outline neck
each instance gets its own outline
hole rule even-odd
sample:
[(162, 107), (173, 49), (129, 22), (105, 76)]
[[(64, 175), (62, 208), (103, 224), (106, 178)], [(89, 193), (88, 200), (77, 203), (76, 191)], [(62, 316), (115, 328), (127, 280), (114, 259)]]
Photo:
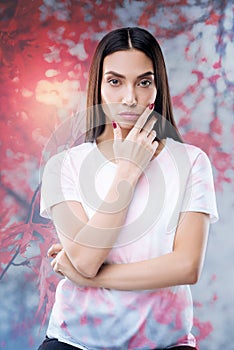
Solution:
[[(105, 141), (112, 141), (114, 140), (113, 127), (111, 123), (107, 123), (105, 126), (105, 129), (103, 133), (99, 136), (98, 137), (96, 141), (97, 144), (101, 143)], [(130, 131), (130, 129), (121, 128), (122, 136), (123, 139), (125, 139)]]

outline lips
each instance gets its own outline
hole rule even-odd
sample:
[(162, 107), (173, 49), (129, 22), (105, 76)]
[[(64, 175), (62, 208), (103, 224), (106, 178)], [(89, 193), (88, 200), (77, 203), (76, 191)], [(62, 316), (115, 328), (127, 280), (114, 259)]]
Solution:
[(125, 111), (117, 114), (122, 118), (126, 120), (133, 121), (138, 119), (140, 115), (140, 114), (132, 112)]

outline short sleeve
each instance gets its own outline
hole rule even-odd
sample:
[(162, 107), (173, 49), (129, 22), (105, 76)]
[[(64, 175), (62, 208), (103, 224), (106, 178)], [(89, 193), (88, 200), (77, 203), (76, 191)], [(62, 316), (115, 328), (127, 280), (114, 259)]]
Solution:
[(41, 190), (40, 211), (40, 215), (47, 218), (51, 218), (51, 207), (54, 205), (67, 200), (75, 200), (80, 202), (79, 190), (74, 172), (68, 150), (54, 156), (48, 161), (46, 165), (43, 173)]
[(214, 186), (213, 176), (210, 161), (207, 155), (201, 150), (193, 162), (187, 183), (183, 199), (181, 211), (183, 212), (188, 211), (202, 212), (206, 213), (210, 215), (210, 222), (213, 223), (218, 220), (218, 216)]

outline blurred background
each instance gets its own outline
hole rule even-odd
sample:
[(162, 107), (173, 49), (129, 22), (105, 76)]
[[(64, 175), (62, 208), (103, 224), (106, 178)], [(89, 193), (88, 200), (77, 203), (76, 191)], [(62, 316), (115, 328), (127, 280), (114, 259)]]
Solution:
[(21, 350), (36, 349), (44, 337), (58, 277), (52, 272), (46, 254), (48, 247), (57, 240), (51, 223), (39, 216), (40, 175), (46, 160), (54, 154), (72, 145), (81, 132), (84, 122), (75, 116), (85, 108), (87, 76), (92, 55), (98, 41), (110, 30), (124, 26), (138, 26), (148, 29), (158, 40), (162, 47), (166, 62), (173, 101), (175, 118), (185, 141), (197, 145), (207, 153), (212, 163), (220, 221), (211, 227), (204, 270), (198, 285), (191, 287), (194, 298), (194, 333), (197, 337), (200, 350), (234, 349), (232, 337), (234, 326), (233, 307), (234, 303), (233, 182), (233, 142), (234, 138), (233, 111), (234, 94), (233, 89), (234, 72), (233, 65), (234, 50), (233, 41), (233, 0), (174, 0), (144, 1), (124, 0), (120, 1), (38, 0), (0, 0), (0, 129), (1, 165), (0, 188), (0, 223), (0, 348), (4, 350)]

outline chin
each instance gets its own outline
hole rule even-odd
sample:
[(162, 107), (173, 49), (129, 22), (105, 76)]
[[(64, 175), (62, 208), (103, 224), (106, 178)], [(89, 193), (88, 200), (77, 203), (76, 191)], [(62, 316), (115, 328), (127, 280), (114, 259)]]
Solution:
[(118, 122), (118, 126), (119, 125), (121, 129), (131, 130), (133, 127), (135, 123), (136, 122), (126, 122), (120, 121), (122, 122)]

